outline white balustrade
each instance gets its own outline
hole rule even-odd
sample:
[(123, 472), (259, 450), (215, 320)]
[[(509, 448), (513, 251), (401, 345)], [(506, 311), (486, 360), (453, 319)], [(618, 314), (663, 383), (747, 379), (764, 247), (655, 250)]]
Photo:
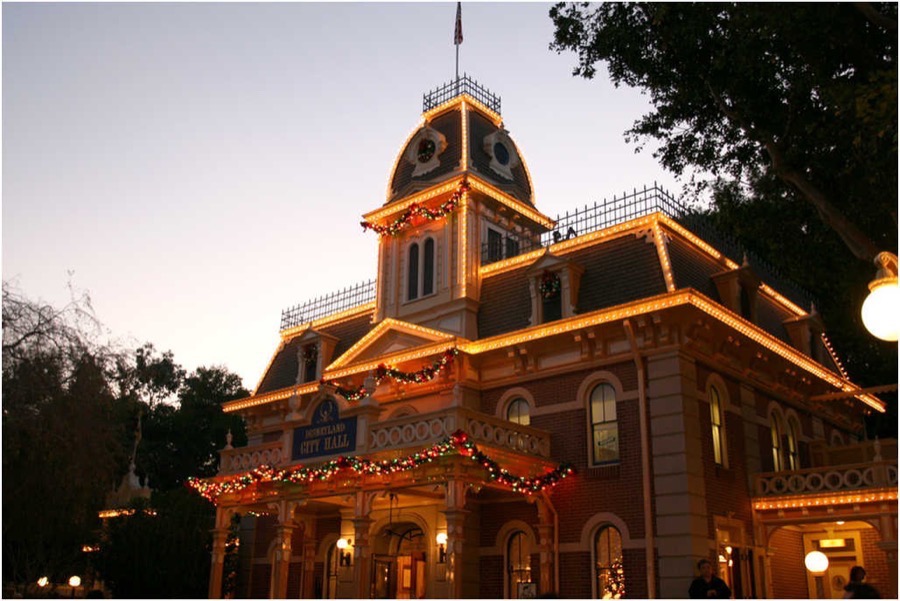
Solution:
[(860, 489), (897, 486), (897, 462), (873, 462), (865, 464), (821, 467), (785, 472), (761, 474), (756, 476), (756, 494), (760, 496), (787, 495), (838, 492)]
[(457, 430), (464, 430), (475, 444), (486, 444), (549, 458), (550, 450), (550, 442), (549, 435), (533, 428), (518, 425), (492, 416), (461, 408), (451, 408), (435, 413), (423, 415), (413, 415), (373, 424), (369, 433), (369, 451), (373, 452), (434, 444), (448, 437)]

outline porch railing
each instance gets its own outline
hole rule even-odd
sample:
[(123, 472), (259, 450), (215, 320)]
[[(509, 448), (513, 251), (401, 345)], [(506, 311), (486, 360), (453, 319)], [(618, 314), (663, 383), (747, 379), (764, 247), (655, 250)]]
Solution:
[(874, 488), (897, 487), (897, 461), (881, 461), (861, 464), (819, 467), (792, 471), (759, 474), (754, 477), (754, 494), (759, 497), (770, 497), (782, 495), (796, 495), (844, 492)]
[(409, 447), (423, 446), (441, 441), (457, 430), (466, 431), (473, 442), (498, 447), (506, 450), (530, 454), (545, 458), (550, 457), (550, 434), (527, 426), (521, 426), (508, 421), (468, 409), (454, 407), (426, 415), (412, 415), (377, 423), (370, 427), (368, 445), (370, 452), (398, 449)]
[[(365, 444), (357, 447), (359, 453), (369, 453), (423, 447), (442, 441), (459, 429), (468, 433), (471, 440), (479, 445), (487, 445), (507, 451), (528, 454), (543, 458), (550, 458), (550, 435), (542, 430), (520, 425), (466, 408), (453, 407), (427, 414), (416, 414), (378, 422), (370, 426), (365, 438)], [(283, 468), (291, 462), (285, 436), (277, 440), (247, 447), (220, 450), (220, 475), (243, 472), (265, 464)]]
[(220, 465), (219, 474), (231, 474), (250, 470), (261, 465), (272, 465), (277, 467), (284, 463), (287, 458), (284, 454), (282, 439), (257, 445), (220, 450)]

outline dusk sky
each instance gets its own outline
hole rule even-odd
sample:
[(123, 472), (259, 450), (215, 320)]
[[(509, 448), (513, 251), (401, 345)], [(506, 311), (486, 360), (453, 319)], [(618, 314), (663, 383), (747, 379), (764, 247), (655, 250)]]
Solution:
[[(454, 78), (454, 3), (94, 4), (2, 4), (3, 87), (2, 279), (14, 282), (27, 296), (62, 306), (69, 299), (68, 282), (90, 294), (97, 315), (114, 337), (134, 345), (150, 342), (190, 370), (200, 365), (222, 365), (239, 374), (252, 391), (277, 347), (280, 312), (285, 308), (375, 277), (377, 235), (359, 228), (360, 215), (384, 204), (387, 179), (400, 147), (421, 116), (422, 94)], [(649, 106), (637, 91), (613, 87), (600, 72), (593, 82), (571, 76), (577, 57), (549, 50), (553, 29), (546, 3), (463, 3), (463, 39), (459, 69), (502, 98), (502, 118), (525, 159), (534, 181), (536, 206), (551, 217), (656, 181), (675, 194), (681, 184), (660, 168), (648, 149), (638, 155), (622, 134)]]

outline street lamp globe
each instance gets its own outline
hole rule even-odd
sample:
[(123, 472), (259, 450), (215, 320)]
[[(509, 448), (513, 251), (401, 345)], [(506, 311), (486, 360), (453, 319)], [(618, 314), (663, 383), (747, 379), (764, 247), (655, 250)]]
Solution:
[(74, 575), (69, 578), (68, 583), (71, 587), (77, 587), (81, 585), (81, 580), (80, 576), (76, 575)]
[(823, 573), (828, 569), (829, 561), (827, 556), (820, 551), (810, 551), (805, 557), (804, 562), (808, 571), (815, 574), (819, 574)]
[(876, 277), (869, 285), (870, 293), (863, 303), (861, 313), (862, 319), (865, 326), (874, 336), (883, 340), (896, 342), (900, 336), (900, 288), (897, 275), (897, 257), (891, 253), (883, 252), (877, 256), (875, 262), (879, 267)]

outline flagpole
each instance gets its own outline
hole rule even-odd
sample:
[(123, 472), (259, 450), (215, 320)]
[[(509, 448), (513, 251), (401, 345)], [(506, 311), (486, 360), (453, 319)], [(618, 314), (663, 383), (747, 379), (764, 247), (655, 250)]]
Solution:
[(459, 47), (463, 40), (461, 16), (461, 2), (457, 2), (457, 7), (454, 34), (454, 44), (456, 48), (456, 66), (455, 70), (456, 92), (459, 93)]

